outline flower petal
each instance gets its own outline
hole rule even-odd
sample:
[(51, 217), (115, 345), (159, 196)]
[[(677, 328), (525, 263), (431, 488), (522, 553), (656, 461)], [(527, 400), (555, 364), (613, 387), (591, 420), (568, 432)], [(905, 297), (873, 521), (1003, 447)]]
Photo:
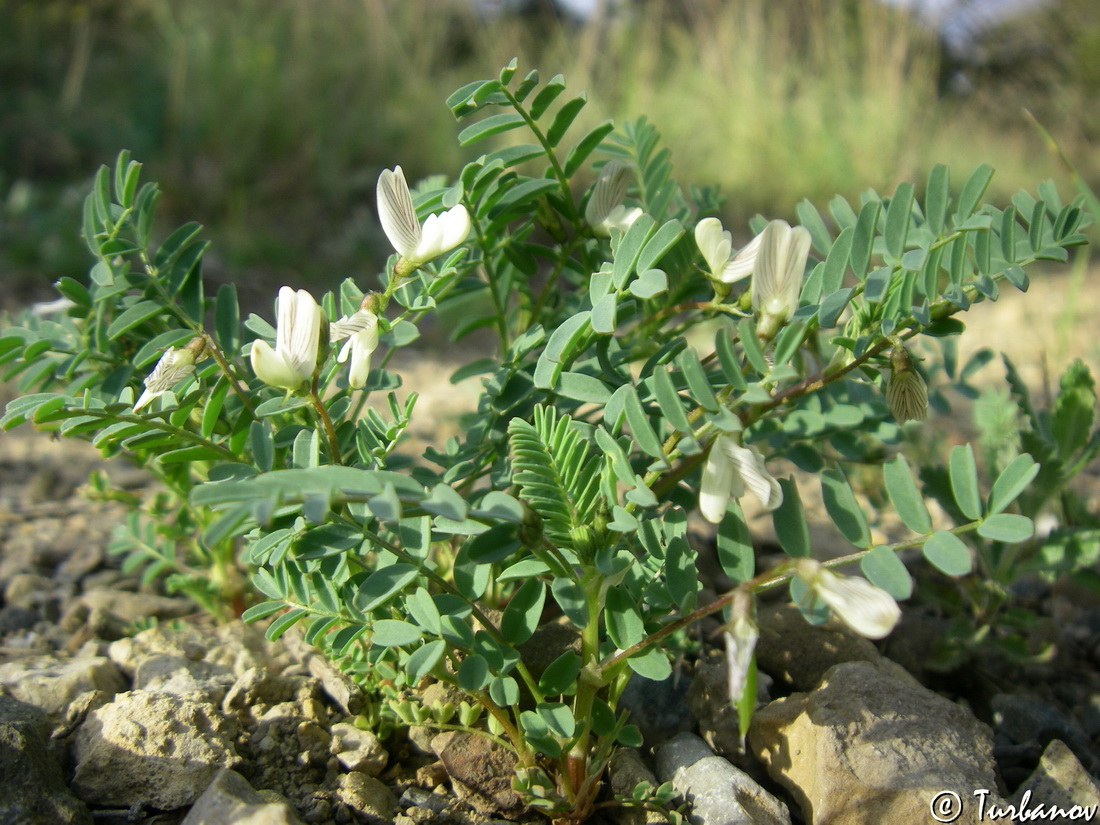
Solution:
[(725, 283), (732, 284), (752, 274), (755, 268), (758, 254), (762, 239), (762, 234), (758, 234), (728, 262), (719, 274), (719, 279)]
[(797, 308), (807, 258), (811, 241), (808, 230), (802, 227), (793, 228), (783, 220), (770, 221), (762, 234), (761, 244), (757, 257), (751, 293), (752, 305), (757, 312), (783, 319), (788, 318)]
[(421, 240), (412, 255), (405, 257), (419, 264), (429, 261), (450, 250), (464, 241), (470, 231), (470, 218), (464, 206), (458, 205), (444, 213), (429, 215), (424, 222)]
[(883, 638), (891, 632), (900, 617), (900, 607), (891, 595), (862, 578), (837, 575), (824, 568), (816, 561), (809, 559), (799, 559), (796, 570), (813, 592), (827, 604), (839, 620), (860, 635), (874, 639)]
[(732, 237), (729, 231), (724, 230), (720, 221), (712, 216), (703, 219), (696, 224), (694, 232), (696, 243), (707, 264), (709, 271), (716, 277), (720, 276), (730, 259), (732, 248)]
[(421, 242), (422, 232), (412, 200), (410, 191), (400, 166), (396, 166), (393, 170), (384, 169), (380, 175), (377, 185), (377, 200), (379, 219), (385, 233), (396, 251), (405, 259), (413, 256)]
[(611, 160), (601, 170), (585, 208), (585, 220), (596, 231), (604, 230), (600, 234), (607, 234), (607, 220), (614, 208), (621, 205), (624, 201), (633, 171), (629, 165), (617, 160)]
[(277, 331), (278, 344), (286, 343), (285, 349), (280, 352), (277, 345), (277, 350), (284, 360), (298, 372), (302, 382), (309, 380), (313, 375), (317, 364), (322, 311), (310, 293), (305, 290), (299, 290), (293, 294), (293, 308), (290, 318), (289, 328), (284, 332), (283, 312), (280, 306), (280, 325)]
[(751, 491), (765, 509), (771, 511), (779, 507), (783, 499), (782, 489), (776, 480), (767, 472), (763, 456), (753, 447), (746, 447), (733, 443), (730, 449), (730, 458), (743, 485)]
[(737, 481), (735, 467), (722, 443), (724, 437), (719, 437), (712, 446), (705, 462), (700, 485), (699, 500), (700, 511), (704, 518), (714, 524), (720, 523), (725, 515), (728, 503)]
[(296, 390), (300, 388), (305, 380), (297, 370), (263, 340), (257, 340), (252, 343), (250, 354), (250, 359), (253, 371), (264, 383), (270, 386), (290, 390)]

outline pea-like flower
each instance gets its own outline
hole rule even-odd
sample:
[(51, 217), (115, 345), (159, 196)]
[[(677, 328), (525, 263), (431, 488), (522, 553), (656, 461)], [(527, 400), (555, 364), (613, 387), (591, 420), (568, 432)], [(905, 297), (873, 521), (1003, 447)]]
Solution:
[(757, 235), (748, 244), (735, 254), (732, 253), (732, 237), (717, 218), (709, 217), (701, 220), (697, 223), (694, 231), (696, 243), (706, 262), (709, 270), (709, 277), (716, 281), (729, 285), (733, 284), (752, 274), (763, 235)]
[(387, 237), (401, 257), (396, 269), (397, 276), (407, 275), (429, 261), (461, 244), (469, 233), (471, 224), (469, 215), (464, 206), (458, 204), (442, 214), (430, 214), (422, 225), (418, 220), (412, 197), (401, 167), (397, 165), (393, 170), (383, 169), (377, 184), (377, 202), (380, 222)]
[(803, 558), (797, 561), (795, 571), (815, 595), (827, 604), (837, 618), (855, 632), (868, 638), (877, 639), (883, 638), (891, 632), (900, 617), (900, 607), (890, 594), (862, 578), (838, 575), (825, 568), (815, 560)]
[(279, 290), (276, 335), (276, 345), (273, 350), (263, 339), (254, 341), (251, 348), (250, 359), (255, 374), (268, 385), (296, 392), (311, 381), (316, 369), (323, 322), (323, 311), (309, 292), (284, 286)]
[(595, 234), (609, 238), (612, 228), (624, 232), (644, 213), (639, 207), (627, 208), (624, 203), (632, 172), (630, 165), (617, 160), (612, 160), (605, 164), (598, 177), (585, 209), (585, 219)]
[(913, 365), (912, 360), (905, 348), (899, 344), (894, 347), (890, 355), (891, 373), (886, 394), (886, 399), (890, 410), (897, 423), (903, 423), (909, 420), (924, 420), (928, 413), (927, 387), (923, 378)]
[(167, 350), (158, 361), (153, 371), (144, 381), (145, 389), (134, 405), (133, 411), (136, 413), (169, 390), (180, 381), (193, 373), (196, 360), (205, 352), (206, 346), (203, 338), (197, 336), (184, 347), (174, 347)]
[(781, 486), (767, 471), (762, 455), (753, 447), (742, 446), (733, 436), (724, 435), (718, 437), (713, 444), (704, 466), (700, 488), (699, 501), (701, 514), (709, 521), (716, 524), (720, 523), (725, 514), (728, 499), (740, 499), (748, 488), (766, 509), (773, 510), (780, 506), (783, 499)]
[(370, 369), (370, 360), (379, 343), (378, 316), (364, 306), (349, 316), (345, 316), (330, 325), (330, 342), (336, 343), (342, 340), (346, 341), (336, 359), (342, 364), (351, 358), (351, 366), (349, 376), (349, 386), (358, 389), (365, 385)]
[(803, 227), (792, 227), (783, 220), (770, 221), (761, 236), (761, 242), (754, 267), (751, 289), (752, 309), (761, 316), (757, 328), (758, 335), (767, 340), (772, 339), (785, 322), (797, 309), (811, 241), (810, 232)]
[(746, 589), (740, 587), (735, 594), (731, 607), (732, 620), (724, 627), (724, 638), (726, 646), (727, 681), (728, 696), (731, 706), (736, 707), (743, 696), (759, 634), (757, 625), (752, 615), (752, 597)]

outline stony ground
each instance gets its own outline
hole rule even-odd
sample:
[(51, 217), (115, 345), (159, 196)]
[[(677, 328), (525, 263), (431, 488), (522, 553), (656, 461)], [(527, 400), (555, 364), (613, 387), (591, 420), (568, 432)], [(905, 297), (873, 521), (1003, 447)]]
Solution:
[[(362, 725), (364, 700), (352, 684), (299, 641), (268, 644), (257, 630), (233, 624), (218, 628), (187, 601), (140, 582), (104, 552), (121, 506), (89, 500), (81, 491), (90, 471), (102, 468), (120, 488), (140, 490), (146, 479), (122, 463), (103, 465), (95, 451), (25, 430), (0, 435), (0, 823), (352, 823), (471, 823), (524, 816), (504, 781), (508, 758), (476, 737), (438, 736), (421, 729), (380, 739)], [(933, 645), (945, 634), (944, 620), (932, 611), (909, 605), (896, 633), (879, 647), (833, 624), (811, 629), (789, 605), (771, 601), (761, 607), (760, 707), (744, 753), (725, 696), (723, 663), (711, 623), (699, 629), (703, 653), (664, 684), (636, 682), (625, 698), (646, 736), (646, 748), (617, 755), (610, 777), (615, 790), (629, 790), (642, 779), (672, 781), (704, 824), (928, 822), (931, 812), (947, 818), (956, 799), (964, 805), (958, 822), (985, 821), (996, 806), (1100, 805), (1100, 603), (1095, 594), (1065, 585), (1030, 582), (1020, 594), (1041, 618), (1035, 631), (1053, 650), (1049, 660), (1024, 667), (986, 653), (946, 669), (930, 667)], [(1044, 361), (1055, 376), (1069, 354), (1084, 354), (1096, 369), (1100, 354), (1089, 310), (1100, 298), (1095, 279), (1079, 294), (1065, 277), (1035, 283), (1045, 300), (1001, 300), (992, 313), (973, 312), (972, 343), (1009, 350), (1033, 386), (1042, 382)], [(433, 423), (421, 438), (454, 428), (474, 393), (441, 383), (439, 363), (409, 361), (401, 366), (408, 386), (422, 392)], [(607, 807), (598, 817), (635, 825), (654, 820), (641, 811)], [(995, 365), (980, 380), (998, 381)]]

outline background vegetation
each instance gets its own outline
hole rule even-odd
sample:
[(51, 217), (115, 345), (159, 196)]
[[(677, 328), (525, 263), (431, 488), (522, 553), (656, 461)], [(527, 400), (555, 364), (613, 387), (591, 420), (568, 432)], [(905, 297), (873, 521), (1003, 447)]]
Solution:
[(449, 91), (469, 79), (491, 76), (515, 54), (523, 71), (562, 72), (572, 89), (589, 91), (588, 117), (621, 120), (645, 113), (663, 134), (682, 180), (722, 185), (725, 223), (742, 228), (753, 213), (793, 219), (795, 203), (805, 196), (821, 207), (836, 192), (852, 198), (868, 186), (889, 193), (899, 180), (923, 181), (934, 163), (949, 163), (960, 179), (982, 160), (997, 167), (994, 197), (1063, 173), (1019, 111), (1025, 104), (1038, 114), (1094, 186), (1098, 175), (1100, 11), (1093, 0), (1069, 0), (991, 33), (964, 61), (942, 55), (936, 36), (901, 11), (873, 0), (633, 0), (622, 13), (582, 24), (537, 10), (526, 15), (484, 16), (463, 0), (186, 0), (0, 0), (0, 272), (7, 302), (50, 298), (49, 284), (64, 274), (83, 278), (89, 262), (77, 235), (80, 205), (95, 168), (126, 146), (164, 186), (166, 221), (200, 220), (215, 241), (208, 276), (237, 282), (245, 302), (270, 307), (271, 286), (284, 283), (324, 288), (374, 270), (387, 249), (374, 217), (373, 186), (380, 169), (400, 162), (412, 179), (432, 173), (454, 174), (466, 159), (453, 141), (457, 128), (443, 101)]

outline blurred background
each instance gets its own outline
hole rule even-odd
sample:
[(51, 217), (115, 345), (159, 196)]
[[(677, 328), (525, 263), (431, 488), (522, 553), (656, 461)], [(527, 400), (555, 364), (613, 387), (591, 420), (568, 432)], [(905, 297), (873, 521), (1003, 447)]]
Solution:
[(802, 197), (823, 208), (836, 192), (852, 199), (868, 186), (889, 193), (899, 180), (923, 181), (933, 163), (948, 163), (958, 184), (982, 160), (997, 167), (992, 194), (999, 198), (1053, 176), (1067, 199), (1074, 193), (1066, 175), (1021, 112), (1025, 106), (1048, 128), (1094, 188), (1100, 181), (1100, 2), (1089, 0), (420, 0), (0, 0), (0, 301), (8, 305), (53, 297), (50, 284), (63, 274), (83, 278), (91, 261), (78, 236), (81, 203), (97, 167), (128, 147), (145, 166), (145, 179), (161, 183), (161, 231), (189, 219), (204, 224), (215, 244), (205, 269), (213, 281), (228, 280), (269, 308), (271, 288), (283, 283), (321, 289), (377, 271), (389, 250), (374, 218), (374, 183), (381, 168), (401, 164), (411, 179), (436, 172), (452, 176), (485, 148), (459, 149), (445, 96), (466, 81), (494, 76), (509, 59), (518, 56), (520, 75), (536, 67), (545, 79), (560, 71), (574, 91), (588, 91), (587, 126), (646, 115), (662, 134), (681, 185), (720, 183), (727, 226), (743, 228), (754, 213), (791, 219)]

